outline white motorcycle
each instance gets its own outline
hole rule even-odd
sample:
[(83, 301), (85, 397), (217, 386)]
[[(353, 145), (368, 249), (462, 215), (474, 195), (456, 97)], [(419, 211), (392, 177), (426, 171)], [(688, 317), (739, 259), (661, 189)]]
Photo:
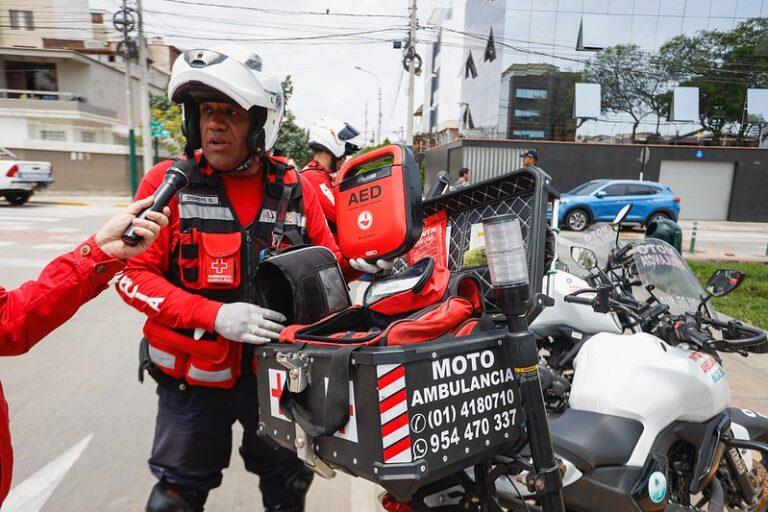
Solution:
[[(542, 289), (550, 299), (551, 306), (537, 311), (537, 315), (530, 324), (530, 329), (535, 333), (543, 361), (539, 368), (543, 393), (548, 410), (561, 413), (567, 406), (573, 374), (573, 362), (586, 341), (595, 334), (604, 333), (622, 334), (623, 330), (620, 316), (614, 312), (596, 311), (590, 306), (565, 302), (564, 298), (571, 293), (590, 287), (593, 281), (588, 271), (581, 269), (571, 255), (572, 246), (558, 237), (558, 263), (544, 278)], [(606, 273), (609, 262), (609, 255), (617, 246), (617, 233), (621, 223), (632, 208), (628, 204), (611, 223), (595, 223), (584, 232), (584, 246), (591, 249), (597, 258), (597, 267)]]
[[(610, 286), (578, 290), (564, 297), (567, 302), (628, 315), (651, 331), (624, 335), (614, 332), (597, 333), (586, 342), (577, 355), (569, 409), (549, 422), (554, 452), (562, 460), (563, 492), (567, 510), (584, 512), (740, 510), (768, 511), (768, 418), (753, 411), (730, 407), (730, 387), (718, 352), (757, 353), (766, 352), (766, 333), (735, 321), (720, 321), (707, 305), (707, 299), (732, 292), (745, 277), (738, 271), (719, 270), (711, 277), (705, 292), (676, 250), (661, 240), (646, 240), (634, 244), (629, 262), (650, 298), (645, 302), (630, 299)], [(529, 472), (529, 461), (522, 457), (497, 458), (496, 502), (507, 510), (537, 511), (536, 481)], [(431, 509), (448, 506), (455, 497), (456, 487), (427, 496), (421, 503)], [(596, 263), (587, 250), (579, 259)]]

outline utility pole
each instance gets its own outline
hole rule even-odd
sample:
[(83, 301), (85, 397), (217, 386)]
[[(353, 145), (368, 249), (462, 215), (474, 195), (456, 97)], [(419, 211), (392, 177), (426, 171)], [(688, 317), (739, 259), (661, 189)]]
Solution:
[(416, 4), (416, 0), (411, 0), (410, 25), (408, 44), (406, 51), (407, 56), (409, 56), (408, 63), (408, 90), (406, 138), (406, 144), (413, 148), (413, 133), (414, 111), (414, 84), (416, 69), (416, 40), (417, 20), (416, 15), (417, 9)]
[(123, 40), (117, 45), (117, 53), (123, 56), (125, 67), (126, 107), (126, 121), (128, 129), (129, 155), (128, 159), (131, 194), (134, 195), (138, 187), (138, 174), (137, 169), (132, 95), (132, 80), (131, 61), (136, 55), (136, 48), (130, 34), (136, 27), (136, 11), (127, 6), (127, 0), (123, 0), (122, 9), (113, 15), (113, 24), (116, 30), (123, 34)]
[(375, 143), (379, 144), (382, 140), (381, 126), (382, 118), (382, 108), (381, 104), (382, 98), (382, 93), (381, 84), (378, 75), (359, 66), (355, 66), (355, 69), (361, 71), (370, 75), (374, 77), (377, 83), (378, 111), (377, 131), (375, 135)]
[(153, 166), (152, 149), (152, 142), (150, 126), (151, 118), (149, 103), (147, 53), (148, 49), (144, 34), (143, 19), (142, 0), (136, 0), (136, 6), (138, 14), (138, 40), (139, 50), (138, 54), (139, 58), (140, 95), (141, 125), (143, 162), (142, 175)]
[(380, 83), (378, 85), (378, 113), (376, 143), (381, 144), (382, 142), (381, 124), (382, 122), (382, 91)]
[(368, 114), (367, 101), (367, 97), (365, 101), (364, 112), (364, 138), (366, 142), (366, 145), (368, 145), (368, 135), (367, 131), (368, 129)]

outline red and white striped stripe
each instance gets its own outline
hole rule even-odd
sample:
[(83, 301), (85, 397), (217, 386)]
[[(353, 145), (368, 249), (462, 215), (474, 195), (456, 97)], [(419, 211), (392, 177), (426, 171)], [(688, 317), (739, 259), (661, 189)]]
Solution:
[(412, 462), (407, 392), (405, 378), (405, 370), (403, 364), (386, 364), (377, 366), (378, 388), (382, 429), (383, 451), (383, 463), (395, 463)]

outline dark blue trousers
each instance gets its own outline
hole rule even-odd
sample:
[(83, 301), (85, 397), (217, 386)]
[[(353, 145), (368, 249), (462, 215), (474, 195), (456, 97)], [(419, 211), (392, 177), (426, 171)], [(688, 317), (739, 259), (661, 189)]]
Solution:
[[(229, 466), (232, 443), (232, 425), (238, 420), (243, 427), (244, 432), (239, 451), (247, 470), (258, 475), (265, 509), (288, 508), (299, 498), (303, 504), (303, 493), (298, 497), (295, 492), (308, 487), (311, 474), (291, 451), (279, 447), (258, 436), (258, 404), (256, 376), (242, 376), (234, 387), (228, 390), (191, 386), (183, 390), (174, 382), (159, 384), (157, 390), (159, 397), (155, 436), (149, 464), (152, 472), (163, 484), (199, 491), (203, 496), (221, 484), (223, 469)], [(304, 483), (297, 486), (296, 477)]]

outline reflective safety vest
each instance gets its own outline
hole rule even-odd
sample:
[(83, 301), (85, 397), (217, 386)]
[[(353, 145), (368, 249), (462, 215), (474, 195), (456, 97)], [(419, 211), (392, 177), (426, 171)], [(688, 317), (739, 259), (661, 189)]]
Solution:
[[(308, 243), (299, 175), (293, 168), (263, 157), (266, 179), (262, 205), (255, 221), (247, 226), (240, 226), (218, 173), (207, 175), (198, 170), (189, 177), (189, 184), (178, 194), (180, 219), (178, 241), (171, 252), (169, 268), (166, 277), (171, 283), (191, 293), (224, 303), (241, 302), (257, 304), (252, 279), (262, 250), (272, 247)], [(200, 340), (194, 340), (192, 329), (173, 329), (148, 318), (143, 331), (149, 343), (148, 355), (154, 366), (170, 377), (186, 380), (189, 384), (221, 388), (232, 388), (239, 375), (252, 374), (255, 370), (254, 346), (230, 341), (207, 331)]]

